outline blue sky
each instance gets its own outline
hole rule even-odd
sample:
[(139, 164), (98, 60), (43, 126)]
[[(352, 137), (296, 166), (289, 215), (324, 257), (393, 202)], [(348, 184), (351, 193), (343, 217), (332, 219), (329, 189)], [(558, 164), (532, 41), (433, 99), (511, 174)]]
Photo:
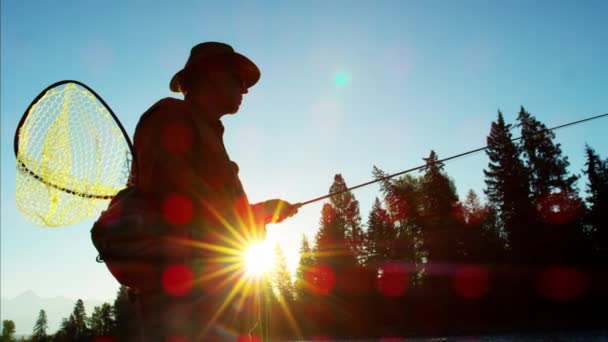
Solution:
[[(118, 286), (103, 264), (94, 263), (96, 253), (89, 239), (90, 221), (64, 228), (44, 229), (27, 224), (15, 206), (15, 161), (11, 144), (18, 120), (33, 98), (48, 85), (61, 79), (78, 79), (91, 87), (107, 101), (131, 135), (140, 114), (161, 97), (174, 96), (167, 87), (171, 76), (183, 66), (190, 48), (198, 42), (211, 40), (227, 42), (256, 62), (262, 71), (261, 81), (247, 94), (238, 115), (225, 118), (227, 150), (240, 167), (242, 181), (252, 202), (278, 197), (298, 203), (326, 193), (336, 173), (342, 173), (349, 186), (370, 180), (373, 164), (390, 173), (420, 165), (432, 148), (441, 158), (482, 146), (499, 108), (512, 123), (521, 104), (548, 126), (608, 112), (608, 27), (604, 24), (608, 9), (607, 1), (299, 1), (226, 1), (211, 3), (200, 1), (65, 1), (43, 2), (3, 0), (1, 6), (1, 296), (10, 298), (30, 288), (43, 297), (63, 295), (72, 298), (112, 300)], [(580, 174), (584, 144), (589, 143), (604, 157), (608, 156), (607, 119), (557, 131), (557, 138), (571, 162), (571, 171)], [(317, 228), (322, 202), (302, 208), (297, 217), (269, 228), (269, 238), (281, 243), (292, 265), (303, 233), (312, 239)], [(462, 195), (472, 188), (482, 194), (485, 157), (484, 153), (447, 163), (446, 169)], [(355, 192), (365, 219), (379, 188), (374, 185)]]

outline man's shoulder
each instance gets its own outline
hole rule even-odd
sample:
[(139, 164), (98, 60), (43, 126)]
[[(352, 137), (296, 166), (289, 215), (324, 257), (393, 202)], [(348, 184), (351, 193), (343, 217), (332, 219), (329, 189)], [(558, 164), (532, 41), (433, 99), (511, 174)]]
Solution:
[(166, 97), (158, 101), (149, 108), (146, 113), (157, 111), (169, 111), (176, 112), (176, 111), (181, 113), (188, 112), (191, 110), (189, 105), (184, 100), (170, 97)]
[(171, 97), (167, 97), (158, 101), (145, 111), (140, 117), (139, 124), (151, 122), (164, 121), (167, 119), (175, 119), (181, 117), (191, 117), (191, 107), (183, 100)]

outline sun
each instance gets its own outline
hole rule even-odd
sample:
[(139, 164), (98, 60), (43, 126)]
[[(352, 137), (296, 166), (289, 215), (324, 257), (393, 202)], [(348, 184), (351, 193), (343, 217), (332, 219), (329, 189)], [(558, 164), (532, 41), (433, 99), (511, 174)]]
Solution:
[(263, 242), (255, 243), (248, 248), (244, 254), (245, 274), (250, 277), (259, 278), (271, 271), (275, 266), (273, 249), (268, 242)]

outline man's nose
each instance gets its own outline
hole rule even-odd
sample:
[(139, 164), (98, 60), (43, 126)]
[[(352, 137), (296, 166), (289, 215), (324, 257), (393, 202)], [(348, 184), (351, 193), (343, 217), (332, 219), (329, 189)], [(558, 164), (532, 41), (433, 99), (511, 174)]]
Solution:
[(241, 93), (243, 94), (247, 94), (248, 92), (248, 88), (245, 82), (242, 82), (241, 85)]

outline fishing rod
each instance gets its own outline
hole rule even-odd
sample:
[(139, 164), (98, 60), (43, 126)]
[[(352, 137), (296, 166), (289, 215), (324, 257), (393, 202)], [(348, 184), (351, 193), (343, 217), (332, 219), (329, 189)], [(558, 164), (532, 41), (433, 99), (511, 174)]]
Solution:
[[(318, 197), (304, 202), (300, 202), (295, 205), (297, 208), (325, 199), (338, 195), (363, 187), (379, 182), (383, 181), (415, 171), (422, 170), (429, 166), (425, 164), (392, 174), (374, 179), (369, 181), (343, 190)], [(538, 134), (549, 132), (570, 126), (602, 118), (608, 116), (608, 113), (602, 114), (567, 123), (550, 128), (539, 131)], [(478, 148), (462, 153), (451, 156), (437, 161), (436, 163), (444, 163), (448, 161), (486, 150), (490, 146), (486, 144), (486, 146)], [(510, 140), (514, 142), (521, 140), (522, 136)]]

